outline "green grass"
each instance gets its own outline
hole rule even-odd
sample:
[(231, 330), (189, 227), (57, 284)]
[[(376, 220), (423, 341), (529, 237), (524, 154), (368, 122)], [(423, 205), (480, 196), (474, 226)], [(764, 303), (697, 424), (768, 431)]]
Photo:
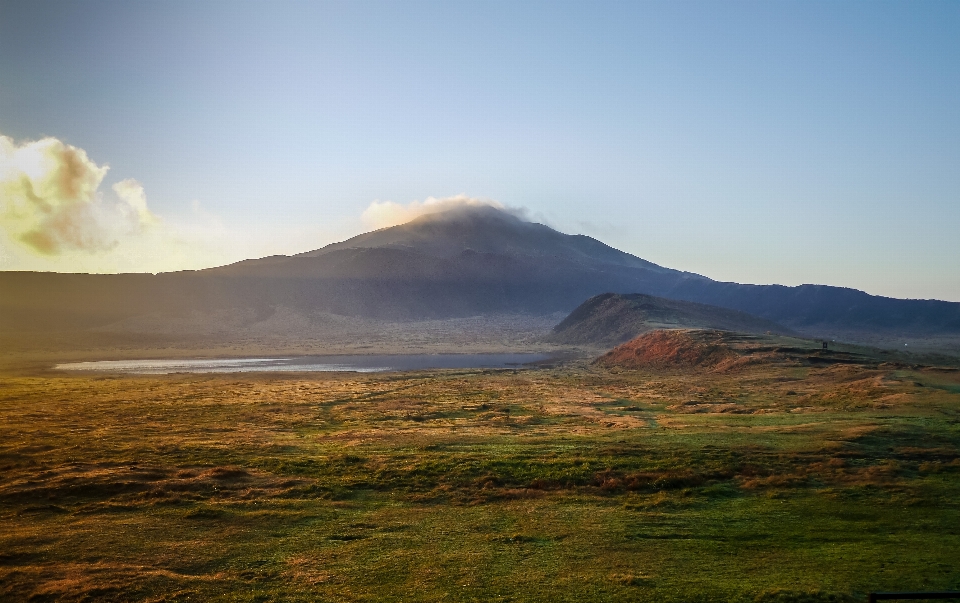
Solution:
[[(352, 376), (314, 375), (175, 376), (151, 378), (6, 378), (0, 385), (0, 594), (3, 600), (395, 601), (863, 601), (868, 590), (960, 590), (960, 395), (956, 373), (888, 372), (879, 369), (763, 368), (735, 375), (610, 373), (575, 366), (560, 370)], [(683, 404), (689, 400), (736, 399), (736, 413)]]

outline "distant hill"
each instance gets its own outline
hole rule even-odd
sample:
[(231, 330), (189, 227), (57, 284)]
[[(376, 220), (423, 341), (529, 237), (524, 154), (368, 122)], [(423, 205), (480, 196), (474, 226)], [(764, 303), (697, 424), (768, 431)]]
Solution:
[(93, 275), (14, 272), (0, 272), (0, 338), (31, 333), (102, 330), (140, 335), (157, 328), (175, 338), (180, 331), (196, 332), (195, 325), (220, 324), (227, 335), (241, 328), (265, 333), (281, 321), (295, 337), (300, 324), (311, 324), (317, 314), (381, 321), (438, 320), (467, 317), (509, 315), (545, 316), (568, 313), (590, 298), (601, 293), (642, 294), (721, 307), (747, 313), (804, 334), (844, 336), (853, 340), (870, 336), (884, 337), (960, 335), (960, 303), (883, 298), (851, 289), (814, 285), (793, 287), (723, 283), (695, 274), (662, 267), (582, 235), (568, 235), (487, 206), (464, 208), (426, 215), (403, 225), (363, 234), (348, 240), (294, 256), (274, 256), (205, 270), (158, 274)]
[(624, 294), (606, 293), (588, 299), (553, 329), (553, 333), (548, 338), (549, 342), (576, 345), (615, 345), (650, 331), (667, 328), (706, 329), (717, 329), (747, 333), (762, 333), (791, 334), (790, 330), (772, 321), (756, 317), (746, 313), (705, 304), (667, 299), (643, 294)]

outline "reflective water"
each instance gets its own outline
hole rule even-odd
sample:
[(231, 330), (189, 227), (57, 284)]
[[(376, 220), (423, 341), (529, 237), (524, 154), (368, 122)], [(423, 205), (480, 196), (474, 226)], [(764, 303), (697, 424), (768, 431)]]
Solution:
[(516, 367), (549, 359), (549, 354), (514, 353), (510, 354), (420, 354), (308, 356), (281, 358), (186, 359), (126, 360), (112, 360), (66, 363), (56, 365), (55, 369), (81, 371), (100, 371), (136, 374), (204, 373), (270, 372), (331, 372), (344, 371), (363, 372), (404, 371), (428, 369), (471, 368), (499, 368)]

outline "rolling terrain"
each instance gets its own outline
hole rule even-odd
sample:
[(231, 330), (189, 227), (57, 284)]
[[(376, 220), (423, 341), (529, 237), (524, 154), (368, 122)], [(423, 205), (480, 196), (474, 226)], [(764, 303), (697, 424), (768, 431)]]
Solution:
[(595, 360), (598, 366), (631, 370), (646, 369), (729, 373), (734, 374), (749, 366), (760, 365), (786, 367), (827, 367), (837, 365), (855, 365), (873, 368), (915, 368), (936, 366), (956, 369), (960, 364), (960, 359), (950, 355), (913, 353), (847, 344), (830, 344), (823, 348), (823, 341), (771, 334), (750, 334), (710, 329), (662, 329), (644, 333), (611, 349)]
[[(649, 333), (620, 351), (644, 352), (643, 363), (576, 361), (555, 368), (424, 371), (376, 374), (263, 373), (147, 376), (6, 373), (0, 386), (0, 599), (15, 601), (456, 601), (573, 602), (632, 601), (754, 603), (855, 603), (877, 590), (958, 590), (957, 550), (960, 546), (960, 442), (960, 375), (956, 368), (924, 366), (904, 353), (839, 346), (824, 355), (815, 342), (789, 338), (677, 330)], [(723, 368), (720, 363), (749, 354), (757, 360)], [(702, 344), (722, 350), (701, 355)]]
[[(250, 345), (365, 338), (384, 332), (383, 325), (482, 318), (488, 323), (508, 330), (528, 319), (518, 332), (548, 334), (549, 327), (589, 298), (602, 293), (643, 294), (710, 305), (752, 315), (801, 334), (889, 345), (929, 341), (942, 347), (960, 346), (960, 303), (883, 298), (850, 289), (812, 285), (792, 287), (717, 282), (702, 276), (658, 266), (582, 235), (566, 235), (491, 207), (471, 207), (426, 215), (404, 225), (379, 230), (297, 256), (277, 256), (194, 272), (106, 275), (0, 272), (0, 336), (6, 349), (101, 347), (137, 340), (159, 346)], [(483, 336), (473, 330), (465, 338)]]
[(607, 293), (590, 298), (576, 309), (554, 328), (547, 340), (552, 342), (575, 345), (611, 346), (621, 343), (647, 331), (665, 328), (696, 328), (717, 329), (747, 333), (766, 333), (791, 334), (790, 330), (776, 323), (741, 312), (704, 304), (673, 300), (640, 294), (619, 294)]

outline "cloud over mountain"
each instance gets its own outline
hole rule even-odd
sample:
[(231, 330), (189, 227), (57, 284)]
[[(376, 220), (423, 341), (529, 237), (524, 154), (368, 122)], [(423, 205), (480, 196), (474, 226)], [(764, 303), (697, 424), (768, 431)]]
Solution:
[(522, 219), (527, 219), (525, 210), (517, 208), (509, 208), (494, 200), (468, 197), (465, 193), (454, 196), (442, 198), (429, 197), (423, 201), (415, 200), (407, 204), (402, 204), (391, 201), (384, 201), (374, 200), (363, 213), (361, 217), (366, 226), (377, 229), (400, 225), (411, 221), (423, 215), (445, 212), (461, 208), (480, 207), (489, 206), (506, 212)]

